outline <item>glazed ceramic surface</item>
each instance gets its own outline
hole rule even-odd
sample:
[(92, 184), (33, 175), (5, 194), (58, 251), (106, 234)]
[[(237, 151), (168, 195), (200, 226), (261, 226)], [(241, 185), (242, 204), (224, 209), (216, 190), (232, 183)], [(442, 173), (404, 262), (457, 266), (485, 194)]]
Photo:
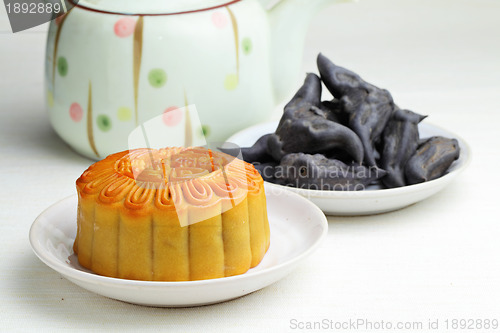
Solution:
[(202, 305), (220, 302), (242, 296), (267, 286), (283, 278), (295, 268), (320, 245), (327, 235), (328, 225), (325, 215), (314, 205), (300, 196), (289, 191), (265, 189), (268, 202), (268, 214), (271, 231), (271, 245), (262, 262), (244, 274), (217, 279), (177, 282), (142, 281), (113, 278), (98, 275), (80, 266), (72, 250), (72, 246), (76, 233), (76, 217), (77, 199), (76, 194), (51, 206), (38, 217), (30, 229), (30, 242), (37, 256), (45, 263), (66, 278), (83, 288), (104, 296), (136, 304), (173, 307)]
[[(292, 89), (300, 65), (303, 40), (309, 19), (319, 8), (336, 0), (305, 1), (301, 0), (283, 0), (271, 9), (265, 7), (265, 0), (160, 1), (156, 0), (137, 1), (83, 0), (66, 15), (51, 22), (46, 49), (46, 86), (47, 106), (53, 127), (60, 136), (79, 153), (95, 159), (100, 159), (111, 153), (127, 149), (127, 137), (133, 130), (149, 120), (163, 114), (164, 131), (180, 126), (188, 142), (191, 136), (204, 136), (211, 141), (222, 141), (236, 131), (266, 119), (272, 110)], [(196, 106), (201, 125), (193, 128), (189, 116), (184, 119), (171, 111), (191, 105)]]

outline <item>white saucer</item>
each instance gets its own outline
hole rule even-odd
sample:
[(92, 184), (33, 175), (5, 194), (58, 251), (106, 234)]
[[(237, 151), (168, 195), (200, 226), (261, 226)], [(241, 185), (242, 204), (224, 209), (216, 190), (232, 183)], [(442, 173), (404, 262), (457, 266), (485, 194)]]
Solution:
[(314, 205), (300, 196), (289, 191), (270, 191), (266, 184), (267, 205), (271, 234), (270, 247), (263, 260), (258, 266), (241, 275), (217, 279), (181, 282), (157, 282), (129, 280), (105, 277), (93, 273), (81, 267), (73, 253), (72, 247), (76, 232), (77, 195), (66, 198), (45, 210), (33, 223), (29, 236), (31, 245), (36, 255), (46, 264), (74, 283), (86, 289), (101, 295), (123, 301), (142, 305), (176, 307), (204, 305), (225, 301), (245, 295), (267, 286), (283, 278), (318, 247), (327, 234), (328, 224), (325, 215)]
[[(391, 189), (383, 189), (379, 187), (370, 187), (363, 191), (326, 191), (303, 189), (291, 187), (286, 188), (309, 199), (327, 214), (348, 216), (357, 215), (368, 215), (387, 212), (403, 208), (432, 196), (441, 190), (453, 180), (470, 162), (470, 149), (466, 142), (457, 135), (427, 122), (423, 122), (419, 124), (420, 137), (423, 138), (438, 135), (450, 138), (456, 138), (460, 146), (460, 158), (453, 163), (446, 175), (434, 180), (414, 185)], [(277, 127), (278, 121), (259, 124), (248, 128), (233, 135), (226, 141), (236, 144), (241, 147), (250, 147), (263, 135), (274, 132)], [(284, 188), (284, 186), (272, 184), (271, 185), (278, 188)]]

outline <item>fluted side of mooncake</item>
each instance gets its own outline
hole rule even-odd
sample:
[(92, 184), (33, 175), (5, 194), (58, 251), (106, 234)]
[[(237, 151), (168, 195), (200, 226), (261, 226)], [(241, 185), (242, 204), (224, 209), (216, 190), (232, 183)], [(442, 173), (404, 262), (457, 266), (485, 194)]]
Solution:
[(200, 148), (170, 148), (160, 150), (140, 149), (114, 154), (88, 168), (77, 181), (78, 200), (77, 229), (74, 250), (81, 265), (101, 275), (129, 279), (165, 281), (185, 281), (217, 278), (241, 274), (260, 263), (269, 246), (270, 235), (263, 182), (261, 177), (252, 165), (227, 155)]

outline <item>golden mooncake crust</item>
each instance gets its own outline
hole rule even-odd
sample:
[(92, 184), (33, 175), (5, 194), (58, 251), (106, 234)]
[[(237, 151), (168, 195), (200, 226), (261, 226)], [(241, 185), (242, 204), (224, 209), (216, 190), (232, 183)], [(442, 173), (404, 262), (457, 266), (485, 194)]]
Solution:
[(74, 250), (81, 265), (101, 275), (129, 279), (165, 281), (184, 281), (217, 278), (241, 274), (260, 263), (269, 246), (270, 235), (263, 181), (260, 175), (252, 165), (228, 155), (203, 148), (167, 148), (163, 149), (138, 149), (114, 154), (90, 166), (76, 182), (78, 197), (77, 234), (74, 244)]

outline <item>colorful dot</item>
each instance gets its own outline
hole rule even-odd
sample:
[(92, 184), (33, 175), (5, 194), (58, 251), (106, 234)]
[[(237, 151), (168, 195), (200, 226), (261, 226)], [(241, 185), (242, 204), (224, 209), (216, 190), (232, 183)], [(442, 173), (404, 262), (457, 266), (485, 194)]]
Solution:
[(105, 132), (109, 131), (111, 128), (111, 121), (109, 117), (105, 115), (99, 115), (96, 120), (97, 124), (97, 125), (99, 128), (101, 130)]
[(123, 38), (132, 35), (135, 29), (136, 22), (137, 21), (132, 18), (128, 17), (125, 17), (120, 19), (115, 23), (114, 28), (114, 33), (119, 37)]
[(59, 75), (63, 77), (67, 75), (68, 71), (68, 63), (66, 59), (66, 58), (61, 56), (60, 58), (59, 56), (57, 63), (57, 67)]
[(201, 130), (201, 135), (206, 138), (207, 137), (210, 135), (210, 127), (207, 125), (202, 125)]
[(181, 122), (183, 115), (183, 114), (182, 110), (177, 107), (173, 106), (166, 109), (163, 113), (162, 117), (163, 121), (167, 126), (172, 127), (177, 125)]
[(246, 55), (250, 54), (252, 50), (252, 40), (249, 38), (247, 37), (242, 40), (242, 45), (243, 53)]
[(82, 120), (83, 114), (83, 110), (81, 106), (77, 103), (72, 103), (70, 106), (69, 112), (70, 116), (73, 121), (78, 122)]
[(120, 107), (117, 112), (117, 116), (120, 121), (129, 121), (132, 117), (132, 112), (130, 108), (126, 107)]
[(212, 14), (212, 21), (215, 26), (216, 27), (220, 29), (224, 28), (228, 25), (229, 21), (227, 16), (224, 12), (220, 11), (217, 11)]
[(49, 107), (53, 107), (54, 105), (54, 101), (52, 92), (50, 91), (51, 90), (47, 91), (47, 103)]
[(224, 83), (224, 88), (227, 90), (235, 90), (238, 85), (238, 76), (235, 74), (230, 74), (226, 76)]
[(149, 82), (153, 87), (158, 88), (162, 87), (166, 82), (167, 80), (167, 76), (164, 70), (160, 69), (153, 69), (148, 73), (148, 78)]

